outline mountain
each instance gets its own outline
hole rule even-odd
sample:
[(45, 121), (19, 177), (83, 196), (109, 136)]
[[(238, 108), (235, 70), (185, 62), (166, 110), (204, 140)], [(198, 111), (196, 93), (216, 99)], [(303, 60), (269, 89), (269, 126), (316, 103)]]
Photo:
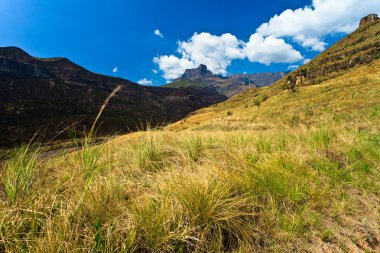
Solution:
[[(261, 121), (256, 124), (261, 125), (269, 124), (282, 125), (293, 124), (293, 120), (298, 121), (304, 117), (316, 124), (316, 117), (299, 116), (309, 113), (327, 110), (344, 113), (352, 112), (352, 120), (356, 120), (358, 107), (370, 110), (380, 104), (380, 94), (376, 95), (361, 93), (360, 89), (368, 83), (377, 80), (379, 71), (378, 67), (380, 56), (380, 20), (377, 15), (371, 14), (361, 20), (359, 28), (335, 44), (308, 63), (287, 75), (270, 86), (258, 89), (254, 88), (239, 94), (220, 104), (192, 113), (190, 117), (171, 126), (172, 129), (202, 128), (216, 122), (225, 125), (235, 124), (248, 125), (256, 117), (260, 117)], [(338, 85), (330, 85), (330, 89), (336, 92), (335, 97), (320, 97), (324, 92), (319, 84), (329, 83), (332, 79), (339, 83), (346, 79), (346, 83)], [(339, 89), (347, 89), (351, 94), (346, 96), (360, 96), (353, 93), (358, 93), (363, 100), (361, 104), (353, 105), (354, 99), (345, 98), (343, 94), (339, 93)], [(305, 90), (313, 94), (305, 94), (301, 101), (299, 91), (305, 91), (301, 88), (309, 86)], [(316, 99), (327, 100), (320, 104), (321, 108), (317, 108)], [(378, 82), (374, 83), (371, 91), (376, 94), (376, 86)], [(374, 80), (368, 80), (372, 70), (374, 75)], [(339, 101), (345, 101), (346, 105), (340, 105)], [(336, 102), (328, 102), (327, 98)], [(240, 113), (234, 114), (234, 109)], [(226, 117), (227, 113), (232, 115)], [(364, 96), (368, 96), (367, 101)], [(293, 105), (297, 103), (297, 108)], [(342, 106), (348, 111), (343, 110)], [(340, 106), (334, 108), (337, 104)]]
[(197, 89), (190, 87), (182, 89), (171, 89), (156, 87), (144, 87), (127, 80), (93, 73), (65, 58), (50, 58), (44, 59), (31, 56), (21, 49), (14, 47), (2, 47), (0, 51), (0, 134), (1, 138), (0, 145), (27, 141), (38, 131), (38, 139), (48, 139), (54, 137), (58, 132), (75, 123), (77, 130), (82, 131), (84, 127), (88, 129), (105, 99), (116, 86), (121, 85), (122, 88), (107, 107), (102, 117), (102, 123), (99, 129), (99, 134), (105, 134), (135, 130), (142, 127), (148, 123), (154, 126), (178, 120), (194, 110), (225, 100), (225, 96), (219, 94), (211, 89)]
[(377, 44), (380, 40), (380, 22), (374, 15), (363, 19), (359, 28), (300, 69), (289, 74), (269, 87), (251, 88), (222, 102), (192, 113), (187, 117), (164, 128), (127, 134), (97, 145), (85, 146), (75, 152), (65, 149), (52, 155), (31, 147), (12, 152), (7, 161), (0, 164), (0, 172), (3, 179), (0, 188), (0, 218), (2, 226), (0, 237), (0, 252), (74, 252), (78, 251), (121, 252), (342, 252), (380, 252), (380, 61)]
[(205, 88), (205, 87), (214, 89), (219, 93), (230, 97), (246, 90), (253, 87), (261, 87), (270, 85), (276, 81), (280, 79), (286, 75), (286, 72), (271, 72), (267, 73), (247, 74), (237, 74), (226, 77), (215, 75), (209, 70), (208, 70), (206, 65), (201, 64), (200, 66), (194, 69), (187, 69), (183, 75), (179, 78), (168, 84), (162, 87), (178, 88), (189, 87)]

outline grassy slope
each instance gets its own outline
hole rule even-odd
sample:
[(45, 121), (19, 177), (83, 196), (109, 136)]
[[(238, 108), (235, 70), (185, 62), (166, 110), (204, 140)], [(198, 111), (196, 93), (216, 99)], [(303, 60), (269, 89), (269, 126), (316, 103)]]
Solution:
[[(380, 195), (379, 102), (380, 88), (379, 61), (319, 85), (299, 88), (296, 92), (278, 90), (274, 87), (249, 91), (217, 106), (202, 110), (181, 123), (176, 123), (165, 130), (136, 133), (120, 137), (108, 143), (65, 156), (41, 161), (30, 155), (16, 155), (2, 171), (3, 184), (0, 206), (0, 249), (12, 251), (90, 251), (184, 251), (213, 252), (224, 251), (247, 252), (259, 251), (286, 252), (298, 251), (325, 252), (379, 251), (380, 234), (379, 201)], [(20, 167), (29, 168), (30, 173), (22, 173), (18, 180), (10, 182)], [(264, 96), (268, 98), (258, 106), (257, 99)]]
[(203, 88), (207, 87), (207, 85), (199, 81), (193, 81), (185, 79), (186, 80), (181, 80), (164, 85), (161, 87), (172, 88), (179, 88), (194, 87), (198, 87)]
[(268, 88), (249, 90), (225, 102), (197, 112), (186, 119), (161, 130), (132, 133), (94, 147), (85, 144), (81, 151), (52, 158), (42, 158), (30, 149), (20, 149), (8, 162), (1, 165), (0, 204), (0, 251), (65, 252), (105, 251), (110, 252), (290, 252), (380, 252), (380, 64), (380, 60), (358, 67), (345, 74), (317, 85), (300, 87), (294, 92), (282, 88), (283, 80)]
[(250, 129), (283, 128), (292, 127), (300, 123), (310, 126), (328, 125), (332, 122), (343, 119), (347, 122), (355, 123), (357, 121), (367, 120), (370, 115), (376, 115), (380, 108), (380, 59), (370, 64), (359, 67), (337, 78), (326, 81), (318, 85), (298, 87), (296, 92), (281, 89), (282, 80), (269, 87), (249, 90), (233, 97), (225, 102), (205, 108), (193, 113), (185, 119), (169, 126), (168, 129), (172, 130), (195, 129), (220, 129), (224, 130), (239, 129)]

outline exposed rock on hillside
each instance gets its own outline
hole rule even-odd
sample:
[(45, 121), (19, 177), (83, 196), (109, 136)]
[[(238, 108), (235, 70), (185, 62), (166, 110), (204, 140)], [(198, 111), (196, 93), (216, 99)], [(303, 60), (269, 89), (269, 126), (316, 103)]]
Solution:
[(367, 24), (375, 21), (379, 19), (378, 15), (376, 14), (369, 14), (369, 15), (361, 19), (360, 24), (360, 26), (363, 26)]
[(192, 69), (187, 69), (183, 75), (182, 74), (181, 79), (195, 79), (203, 77), (209, 77), (213, 76), (213, 74), (212, 72), (208, 70), (206, 65), (201, 64), (198, 68)]

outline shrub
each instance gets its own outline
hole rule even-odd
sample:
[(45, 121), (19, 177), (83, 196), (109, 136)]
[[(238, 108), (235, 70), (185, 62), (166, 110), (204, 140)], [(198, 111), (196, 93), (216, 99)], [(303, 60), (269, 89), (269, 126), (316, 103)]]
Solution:
[(255, 106), (260, 107), (261, 103), (261, 100), (259, 99), (254, 99), (253, 102)]

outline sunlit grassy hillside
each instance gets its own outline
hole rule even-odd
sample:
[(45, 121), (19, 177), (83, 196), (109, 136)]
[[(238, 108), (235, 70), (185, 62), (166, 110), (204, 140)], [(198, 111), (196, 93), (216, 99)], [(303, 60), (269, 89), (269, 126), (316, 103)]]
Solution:
[(379, 252), (380, 230), (380, 116), (380, 61), (353, 70), (340, 77), (314, 86), (300, 87), (295, 91), (284, 90), (276, 86), (248, 91), (221, 104), (200, 111), (182, 121), (161, 130), (154, 130), (122, 136), (101, 145), (91, 147), (85, 144), (81, 150), (64, 155), (52, 156), (33, 148), (24, 148), (14, 152), (12, 158), (1, 165), (0, 208), (0, 251), (13, 252), (283, 252)]
[(378, 118), (378, 113), (380, 109), (380, 59), (369, 64), (359, 67), (339, 77), (329, 80), (317, 85), (297, 87), (294, 91), (282, 88), (283, 79), (269, 87), (249, 90), (233, 97), (227, 101), (198, 111), (183, 120), (169, 126), (169, 130), (181, 130), (185, 129), (200, 130), (224, 130), (245, 129), (249, 130), (282, 129), (292, 128), (299, 125), (312, 126), (327, 126), (342, 122), (350, 124), (365, 123), (373, 124)]

